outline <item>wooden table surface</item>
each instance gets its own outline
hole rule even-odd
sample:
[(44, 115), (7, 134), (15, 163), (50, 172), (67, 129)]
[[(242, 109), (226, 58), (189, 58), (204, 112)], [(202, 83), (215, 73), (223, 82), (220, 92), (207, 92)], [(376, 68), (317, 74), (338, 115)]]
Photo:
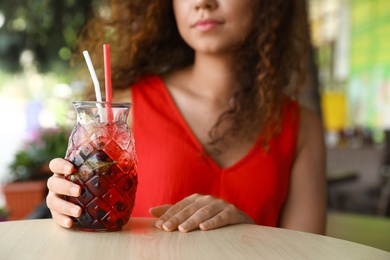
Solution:
[(0, 223), (0, 259), (106, 259), (237, 259), (377, 259), (390, 259), (390, 253), (367, 246), (335, 238), (276, 228), (245, 224), (230, 226), (211, 231), (194, 231), (189, 233), (167, 232), (155, 228), (154, 219), (144, 218), (134, 218), (119, 232), (84, 232), (72, 229), (65, 229), (57, 225), (50, 219), (13, 221)]

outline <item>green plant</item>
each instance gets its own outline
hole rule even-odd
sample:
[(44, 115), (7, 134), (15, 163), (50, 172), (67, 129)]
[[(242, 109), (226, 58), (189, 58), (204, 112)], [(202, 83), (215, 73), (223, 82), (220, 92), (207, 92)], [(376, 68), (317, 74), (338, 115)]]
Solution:
[(34, 134), (33, 137), (26, 141), (16, 153), (13, 161), (10, 165), (10, 181), (12, 182), (16, 181), (35, 180), (47, 178), (47, 166), (50, 160), (57, 157), (64, 157), (67, 147), (69, 135), (70, 133), (69, 128), (63, 127), (58, 127), (60, 128), (41, 129)]
[(9, 213), (5, 208), (1, 207), (0, 208), (0, 222), (5, 221), (6, 221), (9, 214)]

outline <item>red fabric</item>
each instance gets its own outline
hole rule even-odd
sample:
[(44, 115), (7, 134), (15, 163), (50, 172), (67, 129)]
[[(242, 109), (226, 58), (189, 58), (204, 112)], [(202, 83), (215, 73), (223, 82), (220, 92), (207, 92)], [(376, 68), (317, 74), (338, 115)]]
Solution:
[(150, 207), (166, 204), (174, 204), (189, 195), (196, 193), (213, 195), (233, 204), (238, 208), (246, 213), (258, 224), (272, 226), (277, 226), (280, 212), (284, 204), (289, 188), (290, 173), (295, 153), (299, 118), (298, 105), (289, 99), (283, 111), (283, 124), (281, 133), (274, 139), (270, 141), (268, 153), (262, 146), (256, 144), (240, 161), (228, 168), (221, 168), (204, 152), (202, 147), (191, 131), (175, 104), (161, 78), (157, 76), (151, 76), (143, 79), (131, 88), (133, 104), (133, 130), (139, 165), (138, 170), (139, 184), (136, 196), (136, 203), (132, 216), (137, 217), (150, 216), (149, 211)]

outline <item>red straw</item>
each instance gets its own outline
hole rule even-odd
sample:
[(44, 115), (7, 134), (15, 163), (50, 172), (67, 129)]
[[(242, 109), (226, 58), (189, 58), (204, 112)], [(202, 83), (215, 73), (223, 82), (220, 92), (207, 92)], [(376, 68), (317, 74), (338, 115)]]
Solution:
[[(111, 75), (110, 56), (110, 46), (109, 44), (105, 44), (103, 45), (104, 59), (105, 79), (105, 81), (106, 102), (112, 103), (112, 88)], [(113, 113), (110, 104), (107, 104), (107, 117), (109, 122), (112, 122), (113, 118)]]

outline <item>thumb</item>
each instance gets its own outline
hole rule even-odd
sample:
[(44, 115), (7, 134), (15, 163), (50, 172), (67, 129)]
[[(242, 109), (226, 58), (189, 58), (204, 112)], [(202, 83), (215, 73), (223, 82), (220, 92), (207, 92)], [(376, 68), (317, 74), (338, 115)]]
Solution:
[(153, 216), (158, 218), (164, 214), (172, 205), (163, 205), (155, 207), (149, 209), (149, 213)]

